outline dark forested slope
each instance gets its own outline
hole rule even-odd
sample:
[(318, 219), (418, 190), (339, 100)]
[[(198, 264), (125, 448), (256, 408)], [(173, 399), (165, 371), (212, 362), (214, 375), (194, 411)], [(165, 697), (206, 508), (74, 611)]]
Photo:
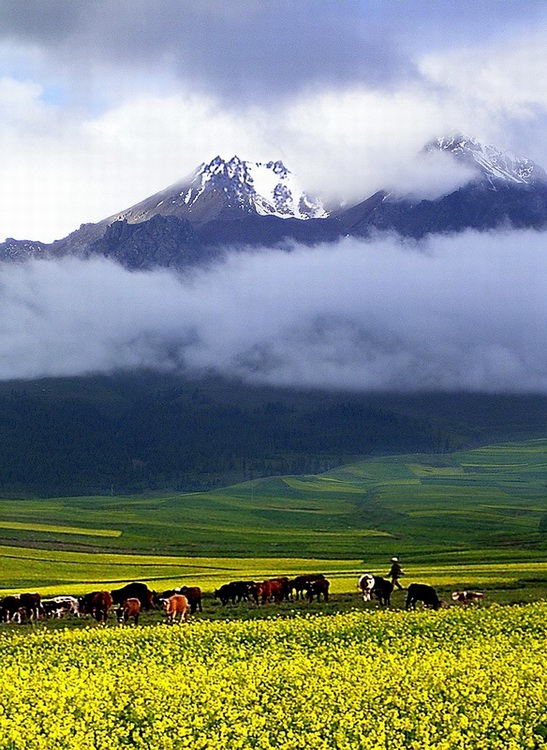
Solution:
[(397, 396), (286, 390), (256, 387), (215, 379), (195, 381), (155, 374), (140, 374), (11, 382), (0, 384), (0, 492), (6, 494), (56, 495), (134, 492), (149, 489), (201, 489), (257, 476), (323, 471), (354, 458), (388, 453), (444, 451), (481, 442), (545, 435), (547, 423), (547, 398), (531, 396), (498, 396), (471, 394)]

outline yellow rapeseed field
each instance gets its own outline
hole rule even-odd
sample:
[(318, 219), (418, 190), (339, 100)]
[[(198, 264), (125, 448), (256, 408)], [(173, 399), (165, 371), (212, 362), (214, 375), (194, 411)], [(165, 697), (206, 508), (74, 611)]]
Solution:
[(324, 750), (469, 750), (539, 748), (547, 747), (547, 602), (523, 606), (412, 612), (356, 612), (291, 619), (191, 623), (187, 625), (103, 629), (99, 626), (25, 634), (0, 633), (0, 750), (116, 750), (120, 748), (232, 750), (238, 748)]

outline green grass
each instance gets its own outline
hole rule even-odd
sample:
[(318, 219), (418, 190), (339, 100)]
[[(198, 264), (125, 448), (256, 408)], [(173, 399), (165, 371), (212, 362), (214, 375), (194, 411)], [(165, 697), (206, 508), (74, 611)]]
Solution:
[(226, 580), (319, 570), (333, 576), (333, 587), (340, 593), (354, 591), (356, 573), (366, 569), (385, 575), (390, 556), (399, 554), (413, 581), (514, 586), (522, 578), (546, 578), (547, 534), (538, 532), (540, 520), (547, 512), (546, 494), (547, 464), (547, 438), (491, 446), (444, 455), (405, 455), (363, 461), (318, 475), (260, 479), (209, 492), (132, 496), (109, 496), (39, 499), (0, 498), (0, 591), (36, 588), (48, 593), (62, 590), (80, 592), (100, 584), (111, 585), (130, 580), (147, 580), (157, 588), (190, 580), (210, 590)]
[(0, 529), (19, 530), (33, 532), (43, 532), (56, 534), (64, 534), (105, 537), (118, 537), (123, 533), (119, 530), (109, 529), (93, 529), (68, 526), (41, 524), (37, 522), (20, 522), (4, 520), (0, 522)]

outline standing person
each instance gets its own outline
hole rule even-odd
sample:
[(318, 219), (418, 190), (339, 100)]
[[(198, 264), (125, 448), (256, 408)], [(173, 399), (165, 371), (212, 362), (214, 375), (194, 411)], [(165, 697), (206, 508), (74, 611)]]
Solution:
[(398, 589), (402, 590), (405, 588), (400, 585), (399, 580), (404, 574), (404, 572), (401, 566), (397, 557), (393, 557), (391, 560), (391, 567), (388, 575), (391, 579), (393, 586), (398, 588)]

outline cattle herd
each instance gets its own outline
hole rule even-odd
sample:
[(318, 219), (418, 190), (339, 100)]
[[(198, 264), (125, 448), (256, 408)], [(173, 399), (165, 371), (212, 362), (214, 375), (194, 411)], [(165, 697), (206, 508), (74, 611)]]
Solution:
[[(0, 602), (0, 623), (22, 623), (47, 618), (54, 618), (90, 616), (100, 623), (106, 623), (113, 608), (118, 622), (125, 625), (131, 622), (137, 625), (142, 611), (159, 610), (165, 614), (167, 623), (186, 622), (189, 616), (202, 611), (202, 590), (197, 586), (186, 586), (170, 589), (158, 594), (143, 583), (134, 582), (112, 591), (95, 591), (80, 597), (61, 595), (46, 599), (35, 593), (23, 593), (4, 597)], [(290, 578), (285, 576), (272, 578), (262, 581), (234, 581), (224, 584), (214, 592), (214, 596), (223, 606), (245, 602), (261, 605), (286, 601), (306, 600), (310, 602), (328, 601), (330, 581), (322, 574), (307, 574)], [(358, 587), (365, 602), (369, 602), (375, 597), (383, 607), (389, 606), (393, 589), (392, 581), (366, 572), (358, 578)], [(415, 609), (417, 603), (436, 610), (443, 606), (434, 588), (426, 584), (411, 583), (406, 590), (406, 610)], [(482, 592), (472, 591), (455, 591), (451, 597), (453, 602), (464, 605), (481, 602), (484, 596)]]
[[(375, 598), (384, 606), (389, 606), (394, 587), (392, 582), (383, 578), (366, 572), (358, 579), (358, 585), (364, 601), (368, 602)], [(444, 605), (434, 588), (429, 585), (417, 583), (411, 583), (406, 590), (405, 610), (416, 609), (416, 604), (421, 603), (425, 607), (437, 610)], [(479, 591), (454, 591), (451, 596), (452, 601), (464, 605), (483, 602), (484, 594)]]
[(119, 623), (126, 624), (132, 621), (137, 625), (142, 612), (159, 609), (164, 611), (168, 623), (173, 623), (179, 616), (179, 621), (186, 621), (189, 615), (202, 610), (202, 593), (199, 587), (182, 587), (169, 590), (159, 594), (143, 583), (133, 582), (119, 589), (95, 591), (80, 597), (65, 595), (44, 599), (37, 593), (26, 593), (6, 596), (0, 603), (0, 623), (22, 623), (44, 618), (61, 618), (69, 615), (77, 617), (89, 615), (100, 623), (106, 623), (112, 608), (116, 607), (114, 611)]
[(285, 576), (273, 578), (258, 582), (252, 581), (236, 581), (225, 584), (215, 591), (215, 599), (219, 599), (224, 606), (229, 602), (234, 604), (244, 601), (253, 601), (257, 605), (271, 602), (280, 603), (286, 600), (302, 599), (306, 598), (310, 603), (315, 599), (319, 602), (322, 596), (324, 601), (328, 601), (330, 583), (323, 574), (307, 574), (290, 578)]

